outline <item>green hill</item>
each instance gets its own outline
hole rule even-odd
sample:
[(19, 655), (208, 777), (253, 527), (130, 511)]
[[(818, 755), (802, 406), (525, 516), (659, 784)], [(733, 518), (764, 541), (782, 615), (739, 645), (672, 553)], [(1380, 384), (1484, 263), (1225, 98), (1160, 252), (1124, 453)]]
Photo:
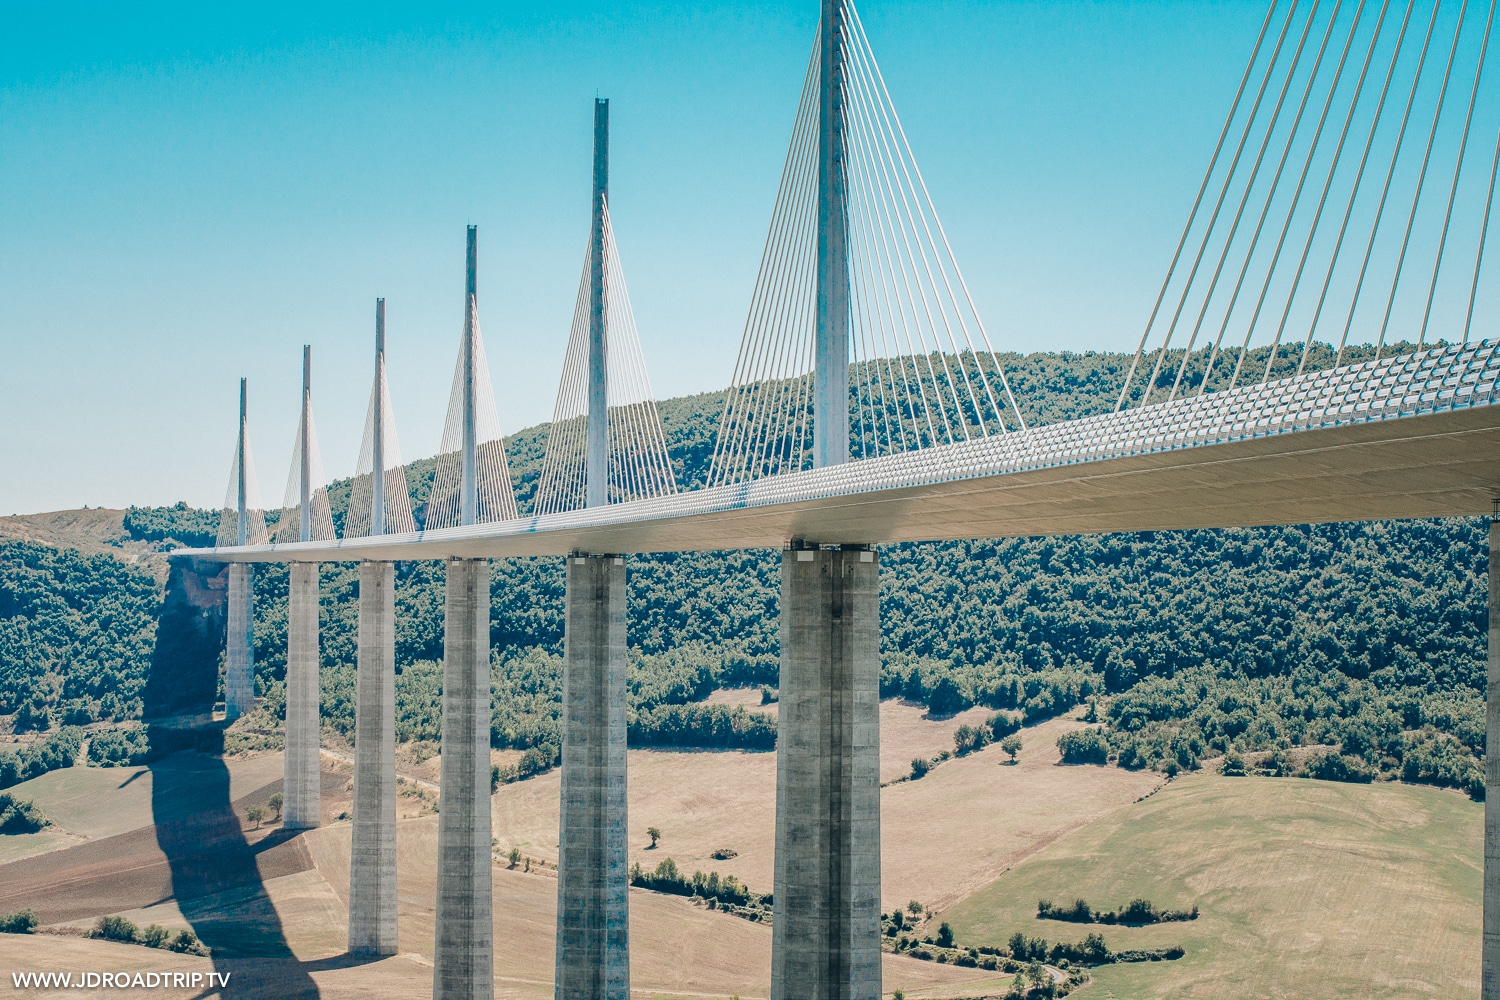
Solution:
[[(1179, 780), (1056, 841), (941, 913), (965, 946), (1002, 946), (1015, 934), (1073, 943), (1096, 931), (1113, 951), (1184, 948), (1185, 956), (1175, 961), (1113, 964), (1098, 967), (1078, 997), (1242, 998), (1412, 997), (1473, 995), (1478, 988), (1482, 883), (1483, 808), (1450, 793), (1395, 784), (1358, 788), (1321, 781), (1196, 775)], [(1200, 908), (1198, 919), (1130, 927), (1037, 919), (1041, 899), (1066, 907), (1083, 898), (1095, 910), (1118, 908), (1145, 898), (1161, 909)]]
[[(1108, 729), (1098, 752), (1123, 767), (1189, 768), (1216, 752), (1331, 743), (1344, 754), (1352, 777), (1375, 775), (1481, 790), (1487, 542), (1479, 519), (1442, 520), (896, 545), (882, 550), (883, 695), (917, 700), (942, 713), (978, 704), (1021, 711), (1033, 722), (1095, 698)], [(89, 559), (26, 543), (0, 542), (0, 629), (24, 638), (0, 645), (0, 685), (17, 728), (138, 715), (162, 603), (150, 575), (101, 556)], [(778, 592), (775, 551), (751, 550), (727, 553), (635, 556), (630, 561), (631, 716), (661, 705), (693, 703), (718, 685), (776, 684)], [(497, 746), (538, 749), (538, 765), (556, 754), (563, 610), (563, 568), (557, 559), (496, 560), (492, 582), (493, 738)], [(414, 561), (397, 565), (398, 728), (402, 739), (433, 739), (439, 734), (442, 566)], [(1038, 354), (1002, 357), (1023, 410), (1034, 424), (1110, 409), (1131, 358), (1122, 354)], [(355, 566), (324, 566), (322, 620), (325, 722), (351, 732), (357, 580)], [(283, 567), (257, 568), (256, 683), (273, 715), (283, 704), (287, 576)], [(705, 482), (722, 393), (663, 401), (660, 410), (681, 485)], [(181, 506), (128, 511), (124, 530), (162, 548), (207, 537), (214, 515)], [(528, 510), (548, 432), (544, 425), (519, 432), (507, 441), (521, 509)], [(672, 714), (672, 741), (714, 743), (725, 724), (707, 709)], [(419, 518), (435, 468), (428, 459), (406, 468)], [(330, 489), (336, 520), (342, 520), (349, 490), (347, 480)], [(644, 722), (631, 731), (637, 744), (657, 738)]]

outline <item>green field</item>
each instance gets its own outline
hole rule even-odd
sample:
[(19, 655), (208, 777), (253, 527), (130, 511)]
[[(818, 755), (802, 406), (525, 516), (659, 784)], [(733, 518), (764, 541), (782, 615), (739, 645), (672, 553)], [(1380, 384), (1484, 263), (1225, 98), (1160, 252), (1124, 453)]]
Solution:
[[(1082, 1000), (1117, 998), (1273, 998), (1323, 1000), (1333, 997), (1392, 998), (1478, 995), (1481, 927), (1483, 806), (1452, 792), (1398, 784), (1353, 785), (1287, 778), (1231, 778), (1200, 774), (1180, 778), (1158, 793), (1064, 837), (941, 914), (964, 945), (1002, 944), (1017, 930), (1052, 941), (1081, 939), (1089, 930), (1101, 931), (1112, 950), (1184, 946), (1183, 960), (1102, 967), (1077, 995)], [(1159, 908), (1202, 908), (1198, 921), (1131, 928), (1036, 920), (1038, 898), (1065, 903), (1082, 896), (1096, 909), (1116, 909), (1135, 897), (1149, 897)]]

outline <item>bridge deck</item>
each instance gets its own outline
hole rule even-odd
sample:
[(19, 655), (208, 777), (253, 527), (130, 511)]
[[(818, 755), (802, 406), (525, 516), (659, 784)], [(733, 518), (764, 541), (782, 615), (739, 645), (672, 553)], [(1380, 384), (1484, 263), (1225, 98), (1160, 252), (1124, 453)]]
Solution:
[(213, 562), (439, 558), (715, 550), (783, 546), (791, 539), (861, 543), (1305, 523), (1488, 513), (1500, 492), (1500, 407), (1496, 405), (1500, 343), (1487, 341), (1464, 348), (1453, 346), (1222, 392), (1034, 428), (1028, 431), (655, 499), (459, 528), (333, 541), (179, 551), (173, 555)]

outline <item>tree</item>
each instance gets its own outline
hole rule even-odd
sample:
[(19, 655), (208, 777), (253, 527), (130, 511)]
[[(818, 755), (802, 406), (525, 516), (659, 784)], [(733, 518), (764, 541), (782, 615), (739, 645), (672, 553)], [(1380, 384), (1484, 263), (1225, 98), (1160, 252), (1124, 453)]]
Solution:
[(129, 943), (133, 943), (139, 940), (139, 932), (136, 925), (128, 919), (120, 916), (107, 916), (98, 918), (91, 936), (111, 940)]
[(1026, 969), (1024, 974), (1033, 989), (1047, 990), (1055, 985), (1050, 973), (1040, 960), (1033, 960)]
[(271, 795), (266, 806), (275, 813), (275, 818), (278, 822), (281, 820), (284, 803), (284, 797), (282, 792), (276, 792)]
[(254, 824), (256, 828), (260, 827), (261, 823), (265, 816), (265, 808), (257, 805), (249, 807), (246, 814), (249, 821)]
[(931, 765), (929, 761), (925, 758), (918, 757), (913, 759), (911, 763), (910, 779), (915, 780), (920, 779), (926, 775), (930, 769)]
[(947, 922), (943, 922), (940, 926), (935, 942), (939, 947), (950, 948), (954, 947), (954, 940), (953, 933), (950, 926)]
[(651, 842), (648, 849), (656, 849), (658, 840), (661, 838), (662, 834), (658, 827), (650, 826), (647, 831), (648, 836)]
[(519, 865), (522, 859), (522, 853), (518, 848), (514, 847), (509, 852), (507, 856), (509, 864), (509, 868), (513, 870)]
[(1022, 739), (1019, 733), (1013, 733), (1002, 740), (1000, 744), (1001, 749), (1009, 755), (1011, 764), (1016, 763), (1018, 754), (1022, 748)]
[(38, 923), (38, 919), (32, 909), (28, 908), (18, 912), (0, 916), (0, 933), (23, 934), (33, 933)]
[(915, 917), (920, 915), (923, 911), (923, 905), (914, 899), (907, 904), (907, 910)]
[(1105, 736), (1099, 729), (1092, 728), (1067, 732), (1058, 738), (1057, 745), (1061, 753), (1061, 759), (1063, 764), (1090, 764), (1105, 765), (1108, 760), (1109, 745)]

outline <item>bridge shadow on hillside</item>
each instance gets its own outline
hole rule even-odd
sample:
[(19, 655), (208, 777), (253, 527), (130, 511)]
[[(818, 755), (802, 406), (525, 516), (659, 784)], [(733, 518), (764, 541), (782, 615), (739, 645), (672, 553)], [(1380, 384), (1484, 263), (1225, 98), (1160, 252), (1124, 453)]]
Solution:
[[(158, 846), (167, 859), (171, 875), (171, 897), (197, 937), (212, 950), (216, 972), (240, 973), (235, 996), (319, 997), (312, 972), (362, 963), (345, 955), (309, 962), (300, 961), (288, 945), (281, 920), (265, 888), (265, 877), (312, 867), (296, 832), (276, 830), (252, 844), (245, 835), (241, 817), (247, 802), (234, 803), (229, 770), (222, 757), (224, 723), (212, 719), (225, 631), (225, 574), (219, 565), (205, 569), (174, 563), (170, 573), (144, 698), (144, 716), (151, 724), (152, 808)], [(275, 789), (258, 789), (258, 797)]]

